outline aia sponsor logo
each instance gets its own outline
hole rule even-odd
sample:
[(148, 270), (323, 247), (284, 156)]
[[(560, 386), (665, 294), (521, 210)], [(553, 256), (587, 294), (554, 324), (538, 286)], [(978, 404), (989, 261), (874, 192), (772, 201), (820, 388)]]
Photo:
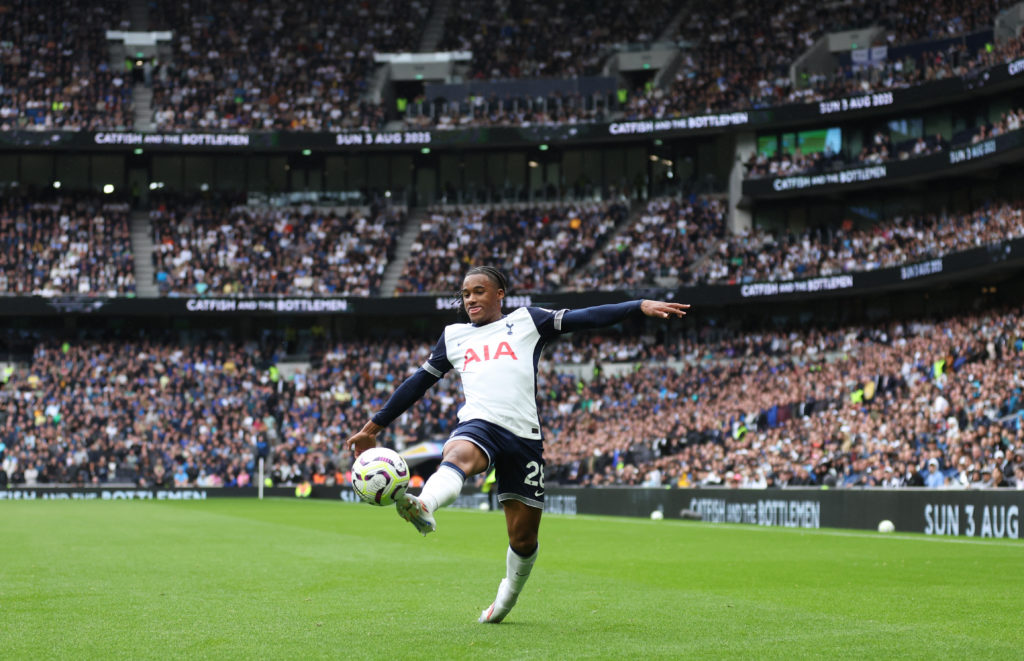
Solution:
[(503, 357), (507, 357), (513, 360), (518, 360), (518, 358), (508, 343), (503, 341), (492, 350), (490, 346), (484, 345), (480, 353), (474, 348), (467, 349), (464, 355), (463, 367), (463, 371), (467, 371), (471, 363), (476, 362), (484, 362), (492, 360), (497, 360)]

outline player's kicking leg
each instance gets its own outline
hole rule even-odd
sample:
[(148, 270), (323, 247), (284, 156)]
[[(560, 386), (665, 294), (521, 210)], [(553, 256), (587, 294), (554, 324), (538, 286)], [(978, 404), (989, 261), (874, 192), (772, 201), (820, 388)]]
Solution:
[(542, 510), (515, 500), (504, 500), (503, 505), (505, 510), (510, 542), (506, 559), (506, 577), (500, 582), (497, 594), (491, 605), (481, 613), (478, 621), (482, 623), (500, 623), (516, 604), (519, 595), (528, 580), (539, 551), (537, 537)]
[(446, 460), (442, 462), (438, 469), (427, 481), (418, 497), (407, 493), (396, 500), (396, 508), (400, 517), (409, 522), (424, 536), (436, 530), (435, 511), (454, 502), (460, 493), (466, 477), (466, 472), (455, 463)]

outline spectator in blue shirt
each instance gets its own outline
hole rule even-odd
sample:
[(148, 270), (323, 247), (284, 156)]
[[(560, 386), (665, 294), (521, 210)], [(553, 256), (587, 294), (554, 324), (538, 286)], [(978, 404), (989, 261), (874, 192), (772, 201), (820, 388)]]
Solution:
[(924, 477), (926, 487), (935, 489), (944, 487), (944, 475), (939, 469), (939, 461), (935, 458), (930, 458), (927, 463), (927, 470)]

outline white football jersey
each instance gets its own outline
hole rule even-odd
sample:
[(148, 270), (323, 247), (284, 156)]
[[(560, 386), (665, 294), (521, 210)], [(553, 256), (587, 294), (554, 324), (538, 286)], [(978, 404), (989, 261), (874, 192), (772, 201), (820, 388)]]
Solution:
[(537, 402), (537, 369), (541, 351), (546, 342), (561, 333), (561, 318), (566, 310), (554, 311), (538, 308), (519, 308), (496, 321), (479, 327), (466, 322), (447, 326), (423, 369), (437, 377), (454, 368), (462, 379), (465, 404), (458, 412), (459, 422), (477, 419), (491, 422), (522, 438), (541, 439)]

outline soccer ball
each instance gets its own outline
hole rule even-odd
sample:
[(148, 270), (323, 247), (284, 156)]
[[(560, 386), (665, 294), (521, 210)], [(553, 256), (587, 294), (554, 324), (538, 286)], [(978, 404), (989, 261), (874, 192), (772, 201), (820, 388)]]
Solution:
[(374, 505), (385, 506), (392, 504), (405, 493), (410, 481), (410, 472), (404, 459), (394, 451), (386, 448), (377, 447), (368, 450), (359, 455), (352, 468), (352, 488), (363, 501)]
[(888, 520), (882, 520), (878, 525), (878, 532), (883, 533), (891, 533), (895, 531), (895, 527), (892, 521)]

